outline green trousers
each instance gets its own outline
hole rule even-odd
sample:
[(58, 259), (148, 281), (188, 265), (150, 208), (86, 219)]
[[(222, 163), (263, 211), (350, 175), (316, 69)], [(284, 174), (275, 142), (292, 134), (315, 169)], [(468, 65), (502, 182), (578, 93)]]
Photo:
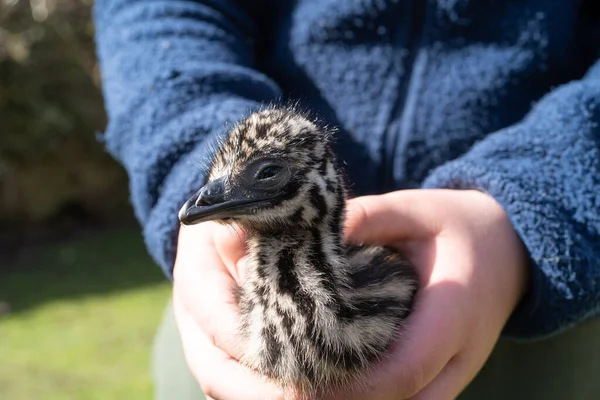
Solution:
[[(479, 374), (458, 399), (465, 400), (600, 400), (600, 317), (562, 334), (542, 341), (527, 343), (519, 343), (503, 340), (499, 342), (487, 363)], [(187, 368), (171, 306), (169, 304), (155, 339), (152, 364), (156, 400), (201, 400), (205, 398), (199, 386)]]

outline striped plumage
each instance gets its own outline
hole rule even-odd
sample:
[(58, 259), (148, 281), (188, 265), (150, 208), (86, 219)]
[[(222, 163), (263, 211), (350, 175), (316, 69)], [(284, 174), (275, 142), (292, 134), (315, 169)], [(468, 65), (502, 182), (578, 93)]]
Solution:
[(418, 284), (417, 276), (412, 267), (396, 251), (380, 246), (350, 246), (343, 242), (346, 193), (343, 179), (329, 145), (331, 135), (328, 130), (293, 110), (269, 109), (251, 115), (232, 130), (214, 157), (207, 184), (187, 202), (180, 213), (181, 222), (189, 224), (211, 219), (227, 223), (236, 222), (246, 231), (250, 270), (238, 293), (242, 320), (240, 336), (244, 342), (245, 354), (241, 362), (285, 386), (295, 388), (306, 394), (336, 388), (362, 376), (372, 362), (382, 357), (397, 336), (402, 323), (409, 313)]

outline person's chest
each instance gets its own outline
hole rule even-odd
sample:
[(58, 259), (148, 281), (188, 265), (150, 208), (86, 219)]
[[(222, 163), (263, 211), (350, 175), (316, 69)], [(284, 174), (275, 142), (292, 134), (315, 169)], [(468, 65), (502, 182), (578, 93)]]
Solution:
[(464, 1), (434, 0), (430, 1), (368, 0), (303, 0), (275, 2), (264, 16), (271, 22), (263, 27), (257, 50), (259, 67), (277, 81), (288, 98), (316, 111), (318, 115), (341, 128), (337, 148), (358, 194), (418, 186), (431, 169), (466, 152), (475, 142), (500, 129), (521, 120), (534, 102), (556, 85), (580, 77), (590, 62), (579, 45), (581, 27), (578, 1)]

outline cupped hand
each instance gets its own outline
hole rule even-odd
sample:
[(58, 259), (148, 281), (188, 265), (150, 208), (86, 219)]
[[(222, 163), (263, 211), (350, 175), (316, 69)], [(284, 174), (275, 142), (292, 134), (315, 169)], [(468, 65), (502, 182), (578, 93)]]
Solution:
[(353, 241), (388, 244), (401, 249), (417, 268), (422, 282), (414, 312), (409, 319), (400, 339), (387, 359), (378, 365), (369, 377), (369, 392), (343, 393), (337, 398), (447, 400), (456, 398), (481, 369), (497, 341), (504, 326), (526, 290), (528, 279), (528, 259), (525, 249), (503, 209), (492, 197), (477, 191), (431, 190), (396, 191), (385, 195), (358, 198), (351, 202), (348, 225), (348, 234)]
[[(368, 378), (369, 386), (360, 390), (352, 388), (336, 395), (334, 399), (425, 399), (442, 400), (455, 398), (473, 378), (488, 358), (504, 325), (526, 289), (528, 273), (526, 253), (507, 216), (495, 200), (485, 194), (475, 191), (429, 190), (412, 190), (358, 198), (349, 202), (347, 233), (350, 241), (383, 244), (398, 247), (407, 255), (418, 269), (421, 285), (415, 308), (388, 358), (376, 365)], [(174, 308), (188, 364), (207, 396), (217, 399), (287, 399), (292, 397), (237, 362), (242, 351), (236, 337), (238, 314), (234, 291), (243, 278), (244, 241), (242, 232), (214, 223), (204, 223), (181, 229), (174, 272)]]
[(235, 295), (236, 288), (241, 281), (243, 270), (240, 266), (245, 252), (243, 233), (230, 226), (223, 226), (211, 221), (200, 224), (184, 227), (179, 231), (178, 250), (174, 268), (173, 297), (173, 306), (186, 360), (191, 371), (208, 397), (219, 400), (256, 400), (285, 399), (281, 390), (239, 363), (241, 349), (236, 335), (239, 315)]

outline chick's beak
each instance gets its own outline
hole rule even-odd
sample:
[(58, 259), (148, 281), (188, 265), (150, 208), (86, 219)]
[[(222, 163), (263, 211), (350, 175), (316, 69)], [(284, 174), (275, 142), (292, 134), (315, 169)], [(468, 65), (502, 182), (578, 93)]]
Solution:
[(190, 198), (185, 203), (179, 211), (179, 220), (184, 225), (191, 225), (206, 221), (215, 220), (222, 220), (247, 214), (258, 207), (267, 205), (276, 199), (277, 195), (273, 193), (253, 190), (243, 190), (239, 188), (227, 188), (227, 179), (223, 177), (210, 181)]
[(226, 182), (224, 177), (210, 181), (187, 200), (179, 211), (179, 219), (182, 224), (188, 225), (219, 218), (214, 215), (224, 208), (222, 206), (227, 204), (225, 197)]

